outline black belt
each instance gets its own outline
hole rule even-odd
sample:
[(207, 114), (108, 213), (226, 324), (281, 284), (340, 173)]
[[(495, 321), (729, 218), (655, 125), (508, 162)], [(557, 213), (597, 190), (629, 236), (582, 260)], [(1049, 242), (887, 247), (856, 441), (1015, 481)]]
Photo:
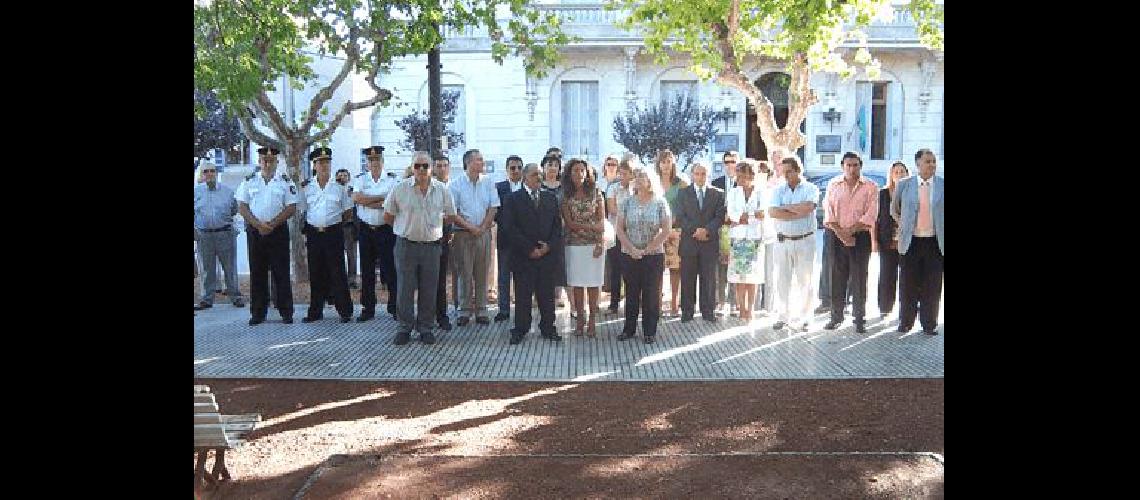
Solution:
[(232, 229), (232, 225), (227, 225), (220, 228), (210, 229), (200, 229), (199, 231), (207, 233), (226, 231), (230, 230)]
[(340, 223), (333, 224), (328, 226), (320, 227), (312, 225), (307, 223), (308, 227), (319, 232), (325, 232), (329, 231), (334, 230), (340, 227)]
[(437, 245), (441, 242), (438, 240), (424, 242), (412, 240), (399, 235), (398, 239), (403, 241), (407, 243), (419, 245)]
[(387, 226), (390, 230), (391, 229), (391, 225), (386, 224), (378, 225), (374, 225), (361, 221), (361, 224), (372, 230), (376, 231), (380, 231), (383, 227)]
[(779, 242), (783, 242), (786, 240), (794, 241), (803, 239), (813, 235), (814, 231), (802, 235), (794, 236), (787, 236), (783, 234), (779, 233), (777, 234), (777, 238)]

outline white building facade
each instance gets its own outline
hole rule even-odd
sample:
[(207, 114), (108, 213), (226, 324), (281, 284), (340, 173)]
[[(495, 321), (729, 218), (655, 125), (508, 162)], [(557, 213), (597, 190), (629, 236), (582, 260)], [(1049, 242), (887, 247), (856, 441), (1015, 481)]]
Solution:
[[(537, 80), (526, 76), (521, 59), (509, 58), (500, 66), (491, 60), (489, 39), (484, 28), (448, 32), (441, 53), (443, 90), (460, 92), (454, 129), (464, 134), (464, 143), (447, 145), (454, 168), (461, 169), (460, 157), (467, 148), (481, 149), (492, 177), (503, 177), (506, 157), (516, 153), (526, 162), (538, 162), (549, 146), (562, 147), (565, 157), (583, 157), (596, 166), (607, 153), (622, 153), (625, 149), (613, 139), (613, 117), (677, 93), (693, 93), (701, 105), (729, 111), (730, 118), (717, 123), (717, 136), (704, 155), (719, 172), (722, 153), (731, 149), (751, 158), (767, 158), (766, 149), (754, 124), (755, 116), (742, 94), (712, 82), (702, 82), (686, 69), (687, 61), (676, 56), (667, 66), (656, 65), (644, 51), (641, 36), (614, 27), (624, 13), (606, 11), (600, 3), (561, 2), (544, 3), (536, 8), (554, 13), (562, 19), (564, 30), (581, 38), (564, 49), (561, 64)], [(811, 81), (821, 102), (813, 107), (802, 128), (808, 141), (800, 153), (809, 174), (838, 171), (843, 151), (860, 151), (868, 171), (885, 173), (894, 158), (913, 166), (914, 151), (927, 147), (939, 154), (941, 174), (945, 171), (943, 112), (944, 66), (942, 55), (921, 46), (909, 12), (898, 6), (893, 22), (877, 22), (867, 29), (869, 50), (882, 63), (880, 76), (872, 81), (861, 73), (847, 82), (828, 74), (814, 74)], [(374, 144), (385, 146), (388, 168), (402, 168), (411, 161), (411, 152), (398, 145), (407, 136), (394, 122), (407, 115), (428, 108), (426, 55), (395, 60), (389, 73), (378, 76), (378, 85), (392, 91), (395, 99), (387, 106), (360, 110), (345, 119), (328, 145), (334, 149), (334, 169), (364, 170), (359, 149)], [(786, 63), (747, 58), (742, 68), (775, 104), (778, 124), (786, 117)], [(327, 57), (316, 64), (321, 80), (302, 91), (276, 91), (272, 96), (284, 113), (298, 121), (312, 94), (335, 74), (342, 60)], [(329, 105), (331, 115), (348, 97), (362, 101), (373, 94), (360, 75), (353, 75), (338, 91)], [(256, 145), (240, 153), (241, 161), (228, 163), (256, 164)]]

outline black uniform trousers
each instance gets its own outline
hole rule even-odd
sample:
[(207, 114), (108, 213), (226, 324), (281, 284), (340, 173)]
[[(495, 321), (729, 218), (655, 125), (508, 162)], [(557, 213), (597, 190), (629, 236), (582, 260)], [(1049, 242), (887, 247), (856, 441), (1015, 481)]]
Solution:
[(645, 255), (640, 260), (623, 253), (622, 258), (623, 274), (626, 288), (625, 303), (625, 320), (623, 326), (623, 334), (632, 334), (636, 332), (638, 314), (641, 313), (643, 334), (647, 337), (655, 337), (660, 316), (662, 278), (664, 270), (664, 254)]
[(327, 228), (322, 232), (306, 222), (304, 232), (306, 238), (307, 260), (310, 276), (310, 303), (307, 317), (312, 318), (322, 318), (322, 310), (327, 296), (332, 295), (336, 310), (342, 318), (352, 316), (352, 304), (347, 285), (347, 276), (345, 264), (344, 235), (343, 223)]
[(606, 252), (606, 263), (609, 281), (610, 302), (609, 309), (616, 310), (622, 298), (622, 268), (622, 261), (623, 262), (620, 244), (616, 244)]
[(698, 245), (698, 252), (694, 255), (681, 255), (681, 288), (680, 297), (682, 316), (686, 318), (692, 318), (697, 301), (698, 275), (700, 280), (700, 290), (699, 301), (701, 314), (705, 319), (714, 317), (716, 304), (717, 276), (717, 267), (719, 263), (719, 246), (708, 247)]
[(866, 230), (854, 234), (855, 246), (847, 248), (832, 231), (828, 231), (827, 237), (833, 240), (832, 266), (830, 271), (831, 281), (831, 322), (842, 322), (844, 313), (842, 305), (850, 292), (854, 322), (859, 325), (864, 322), (865, 313), (868, 267), (871, 250), (871, 234)]
[(389, 313), (396, 314), (397, 282), (394, 254), (394, 249), (396, 238), (390, 225), (382, 225), (377, 229), (365, 223), (361, 222), (358, 236), (361, 266), (361, 282), (360, 301), (362, 308), (362, 313), (375, 312), (376, 300), (376, 274), (377, 260), (379, 260), (381, 280), (387, 287), (389, 294), (387, 309)]
[(899, 268), (900, 262), (900, 255), (897, 249), (886, 248), (880, 245), (879, 252), (879, 258), (880, 262), (878, 284), (878, 305), (881, 313), (886, 314), (893, 310), (896, 300), (896, 293), (898, 289)]
[(256, 228), (250, 228), (246, 232), (251, 275), (250, 310), (252, 319), (264, 320), (267, 314), (269, 298), (269, 278), (272, 271), (273, 282), (274, 303), (282, 318), (293, 318), (293, 302), (290, 279), (289, 229), (287, 224), (282, 224), (267, 235), (262, 235)]
[(537, 296), (538, 306), (540, 314), (539, 330), (542, 335), (556, 334), (554, 298), (557, 268), (562, 262), (553, 251), (538, 259), (532, 259), (527, 255), (521, 255), (516, 252), (511, 257), (511, 271), (513, 276), (515, 292), (515, 325), (511, 333), (524, 335), (529, 332), (532, 321), (532, 297)]
[(917, 314), (920, 316), (921, 325), (924, 331), (934, 331), (937, 324), (940, 297), (943, 283), (943, 271), (944, 257), (939, 248), (936, 237), (913, 237), (907, 252), (901, 256), (901, 294), (899, 324), (901, 329), (909, 330), (913, 325)]

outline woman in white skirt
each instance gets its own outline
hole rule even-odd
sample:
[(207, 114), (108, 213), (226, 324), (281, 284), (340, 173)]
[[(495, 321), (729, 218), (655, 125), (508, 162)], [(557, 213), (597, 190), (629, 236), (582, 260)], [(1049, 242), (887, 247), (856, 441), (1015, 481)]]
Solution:
[(727, 275), (728, 282), (736, 285), (736, 300), (741, 319), (746, 321), (751, 320), (757, 285), (765, 283), (764, 260), (765, 248), (763, 244), (765, 207), (767, 202), (764, 188), (767, 179), (765, 174), (761, 174), (762, 179), (758, 179), (753, 164), (746, 160), (741, 160), (737, 167), (736, 186), (726, 196), (726, 214), (731, 224), (729, 232), (731, 252)]
[[(599, 308), (598, 303), (599, 290), (604, 280), (604, 239), (605, 225), (604, 199), (597, 190), (594, 175), (586, 161), (576, 158), (569, 161), (564, 171), (562, 185), (564, 195), (561, 208), (566, 238), (565, 252), (567, 285), (572, 287), (573, 303), (577, 312), (575, 336), (587, 335), (592, 338), (596, 336), (596, 316)], [(583, 308), (583, 288), (588, 289), (589, 311), (589, 327), (585, 329), (585, 318)]]

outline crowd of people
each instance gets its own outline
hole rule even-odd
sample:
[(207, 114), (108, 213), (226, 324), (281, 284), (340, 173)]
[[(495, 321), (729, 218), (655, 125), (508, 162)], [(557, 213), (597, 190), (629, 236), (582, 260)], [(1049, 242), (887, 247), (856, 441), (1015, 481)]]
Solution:
[[(539, 334), (547, 340), (563, 340), (555, 325), (555, 303), (569, 300), (575, 336), (597, 337), (600, 290), (609, 291), (608, 313), (617, 315), (624, 299), (624, 322), (620, 342), (640, 335), (645, 343), (655, 342), (661, 316), (680, 316), (681, 323), (693, 321), (698, 308), (703, 321), (715, 322), (726, 313), (751, 321), (756, 313), (775, 317), (774, 329), (805, 330), (810, 324), (815, 286), (811, 279), (816, 249), (816, 209), (822, 205), (825, 248), (821, 310), (831, 312), (825, 330), (841, 326), (849, 302), (856, 333), (866, 332), (866, 288), (870, 253), (879, 253), (878, 307), (884, 317), (891, 313), (898, 295), (900, 332), (909, 332), (918, 319), (925, 334), (936, 334), (944, 251), (942, 177), (935, 175), (938, 159), (928, 148), (916, 151), (914, 176), (904, 161), (895, 161), (882, 188), (861, 174), (864, 160), (854, 151), (842, 155), (842, 173), (827, 185), (825, 198), (804, 176), (799, 158), (777, 148), (768, 162), (724, 153), (725, 175), (711, 181), (708, 161), (698, 160), (681, 170), (671, 150), (658, 151), (651, 167), (631, 155), (606, 155), (601, 171), (578, 157), (565, 160), (557, 147), (549, 149), (540, 162), (526, 164), (516, 154), (506, 158), (507, 180), (496, 183), (484, 173), (484, 155), (475, 148), (464, 153), (461, 175), (451, 178), (449, 159), (416, 151), (410, 166), (400, 173), (385, 170), (382, 145), (363, 149), (368, 169), (354, 177), (344, 168), (332, 174), (332, 150), (321, 147), (309, 154), (314, 176), (299, 184), (277, 170), (279, 150), (270, 146), (259, 148), (259, 168), (234, 190), (217, 183), (217, 168), (203, 162), (195, 190), (195, 236), (204, 273), (202, 298), (194, 310), (212, 307), (219, 262), (225, 273), (226, 294), (237, 308), (245, 306), (236, 280), (236, 214), (245, 225), (250, 265), (250, 326), (265, 322), (271, 301), (285, 323), (293, 323), (288, 219), (301, 210), (312, 299), (302, 322), (322, 321), (326, 301), (334, 306), (341, 322), (353, 321), (352, 289), (359, 288), (359, 323), (375, 319), (377, 274), (389, 293), (387, 311), (398, 324), (395, 344), (408, 344), (414, 332), (425, 345), (435, 343), (435, 329), (452, 330), (445, 288), (449, 271), (455, 285), (456, 327), (491, 323), (488, 294), (492, 263), (497, 261), (497, 323), (513, 318), (510, 344), (520, 344), (532, 328), (532, 306), (537, 301)], [(670, 296), (663, 297), (662, 283), (668, 269)], [(356, 283), (357, 244), (362, 272)]]

